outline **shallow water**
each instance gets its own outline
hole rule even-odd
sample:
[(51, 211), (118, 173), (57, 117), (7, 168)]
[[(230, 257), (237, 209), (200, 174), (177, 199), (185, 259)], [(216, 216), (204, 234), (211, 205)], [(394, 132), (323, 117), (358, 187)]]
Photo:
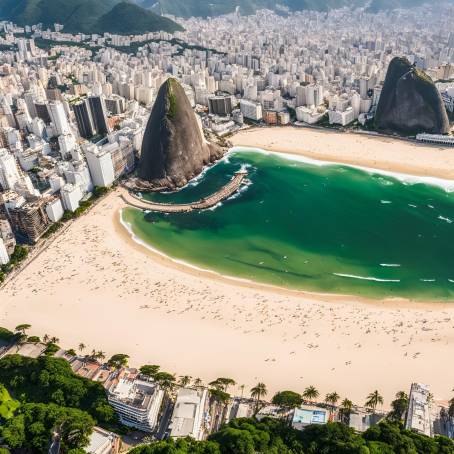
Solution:
[(394, 296), (425, 300), (450, 300), (454, 295), (454, 194), (439, 186), (419, 182), (419, 178), (400, 178), (339, 165), (322, 165), (283, 155), (243, 149), (234, 151), (182, 190), (174, 193), (146, 196), (153, 200), (179, 203), (193, 201), (210, 194), (228, 182), (236, 171), (247, 166), (249, 183), (236, 194), (212, 209), (199, 212), (172, 214), (146, 213), (130, 208), (123, 210), (123, 218), (136, 236), (165, 254), (193, 265), (224, 274), (294, 289), (381, 298)]

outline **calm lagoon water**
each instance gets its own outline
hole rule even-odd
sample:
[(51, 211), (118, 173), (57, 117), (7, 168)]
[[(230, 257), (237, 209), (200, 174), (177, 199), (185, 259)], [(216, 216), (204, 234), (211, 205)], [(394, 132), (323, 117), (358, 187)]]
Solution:
[(382, 298), (395, 296), (424, 300), (454, 300), (454, 195), (440, 185), (428, 184), (421, 179), (406, 179), (340, 165), (329, 165), (288, 156), (246, 149), (237, 149), (183, 189), (175, 193), (146, 195), (151, 200), (177, 203), (194, 201), (213, 192), (228, 182), (242, 166), (248, 169), (248, 183), (235, 195), (210, 210), (176, 214), (146, 213), (130, 208), (123, 210), (123, 220), (137, 237), (163, 253), (198, 267), (237, 277), (294, 289)]

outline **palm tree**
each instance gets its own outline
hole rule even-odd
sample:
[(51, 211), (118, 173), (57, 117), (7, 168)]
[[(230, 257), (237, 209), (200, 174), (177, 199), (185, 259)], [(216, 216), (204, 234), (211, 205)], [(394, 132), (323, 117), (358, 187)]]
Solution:
[(453, 398), (449, 401), (449, 405), (448, 414), (451, 418), (454, 418), (454, 398)]
[(80, 352), (81, 354), (83, 351), (86, 347), (86, 346), (84, 343), (80, 343), (78, 347), (78, 349)]
[(243, 384), (239, 386), (239, 387), (241, 391), (241, 398), (243, 398), (244, 394), (245, 385)]
[(212, 386), (213, 388), (227, 392), (228, 387), (236, 385), (236, 383), (233, 379), (221, 377), (209, 383), (209, 386)]
[(43, 337), (43, 341), (46, 345), (48, 343), (50, 338), (48, 334), (45, 334)]
[(261, 382), (254, 387), (250, 390), (251, 394), (251, 397), (257, 401), (261, 400), (261, 399), (267, 395), (267, 389), (265, 384)]
[(59, 338), (58, 338), (54, 336), (50, 339), (50, 341), (51, 343), (56, 344), (60, 341)]
[(203, 383), (201, 379), (200, 378), (196, 378), (193, 383), (193, 385), (197, 388), (201, 387), (202, 385), (203, 387)]
[(336, 404), (338, 401), (340, 397), (338, 393), (337, 392), (334, 392), (326, 394), (325, 399), (325, 403), (329, 405), (330, 409), (330, 418), (331, 418), (335, 409)]
[(261, 382), (260, 381), (257, 385), (250, 390), (251, 396), (255, 401), (254, 416), (258, 413), (259, 409), (260, 402), (267, 394), (267, 389), (265, 384)]
[(319, 391), (313, 386), (308, 386), (304, 391), (302, 395), (304, 399), (306, 399), (310, 401), (310, 402), (314, 402), (317, 398), (319, 395)]
[(181, 376), (179, 380), (179, 384), (183, 387), (185, 387), (190, 383), (191, 379), (191, 377), (187, 375), (183, 376)]
[(365, 404), (366, 407), (372, 409), (373, 413), (375, 413), (377, 405), (383, 405), (384, 401), (383, 398), (378, 391), (378, 390), (373, 391), (375, 392), (370, 393), (367, 397)]
[(403, 391), (400, 391), (396, 393), (395, 398), (398, 399), (408, 399), (408, 397), (407, 393)]
[(100, 351), (96, 352), (96, 355), (98, 359), (103, 360), (106, 358), (105, 353), (103, 351)]
[(347, 425), (349, 424), (350, 416), (353, 406), (353, 402), (346, 398), (341, 402), (340, 415), (341, 422)]
[(335, 407), (335, 406), (338, 401), (340, 397), (338, 393), (337, 392), (334, 392), (326, 394), (325, 399), (325, 403), (333, 407)]

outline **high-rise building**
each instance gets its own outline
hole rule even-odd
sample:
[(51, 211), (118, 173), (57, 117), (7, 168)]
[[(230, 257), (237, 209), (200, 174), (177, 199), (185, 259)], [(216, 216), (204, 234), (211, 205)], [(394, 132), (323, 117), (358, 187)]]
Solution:
[(430, 404), (430, 392), (428, 386), (420, 383), (412, 383), (409, 398), (408, 407), (405, 424), (405, 429), (429, 436), (433, 436), (433, 431)]
[(133, 378), (120, 378), (117, 383), (113, 384), (108, 391), (108, 398), (109, 402), (119, 415), (120, 422), (126, 426), (133, 427), (146, 432), (152, 432), (156, 427), (158, 415), (164, 394), (157, 384)]
[(0, 265), (6, 265), (9, 261), (9, 256), (5, 245), (2, 238), (0, 236)]
[(24, 237), (29, 243), (35, 243), (45, 231), (49, 223), (49, 219), (45, 210), (46, 199), (40, 199), (36, 201), (28, 203), (21, 203), (12, 208), (8, 208), (7, 211), (13, 230), (18, 234)]
[(94, 186), (107, 187), (111, 185), (115, 179), (115, 172), (111, 152), (107, 148), (101, 149), (92, 144), (84, 148), (85, 154), (92, 179)]
[(56, 135), (63, 135), (71, 133), (70, 127), (68, 122), (63, 104), (59, 101), (55, 101), (48, 104), (49, 115), (55, 131)]
[(209, 112), (212, 114), (221, 115), (223, 116), (230, 115), (232, 111), (232, 100), (230, 96), (212, 96), (208, 98)]
[(90, 96), (88, 99), (94, 126), (94, 128), (98, 134), (109, 134), (110, 130), (107, 120), (107, 116), (105, 104), (103, 97), (99, 96)]
[(89, 105), (87, 100), (83, 100), (73, 105), (73, 108), (79, 132), (81, 137), (89, 139), (95, 134), (95, 129)]
[(76, 211), (79, 207), (79, 203), (82, 198), (82, 193), (80, 187), (76, 185), (68, 183), (61, 190), (61, 194), (64, 208), (72, 212)]
[(0, 149), (0, 185), (3, 190), (9, 190), (14, 188), (16, 184), (20, 181), (21, 177), (17, 165), (16, 160), (12, 154), (6, 149)]
[(106, 98), (105, 97), (105, 102), (107, 111), (108, 111), (114, 115), (118, 115), (124, 112), (125, 110), (125, 100), (123, 97), (116, 95), (112, 95)]
[(36, 113), (38, 117), (42, 119), (48, 125), (51, 121), (48, 108), (47, 103), (43, 102), (35, 102), (34, 104)]
[(0, 237), (5, 245), (7, 251), (10, 256), (14, 251), (16, 245), (16, 241), (10, 224), (8, 220), (6, 219), (0, 219)]

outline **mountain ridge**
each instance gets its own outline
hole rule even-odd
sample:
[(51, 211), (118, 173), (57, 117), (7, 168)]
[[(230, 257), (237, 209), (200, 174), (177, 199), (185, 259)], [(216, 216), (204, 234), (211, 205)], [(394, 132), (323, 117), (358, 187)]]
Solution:
[(133, 3), (117, 0), (0, 0), (0, 20), (9, 20), (21, 26), (41, 23), (46, 27), (53, 27), (54, 22), (64, 25), (63, 32), (76, 33), (80, 32), (89, 34), (106, 32), (124, 34), (140, 34), (145, 32), (164, 31), (172, 33), (183, 29), (177, 23), (167, 18), (158, 15)]
[[(252, 14), (259, 9), (265, 8), (281, 12), (283, 8), (292, 11), (301, 11), (305, 10), (326, 11), (347, 6), (354, 7), (363, 7), (372, 12), (377, 12), (383, 10), (389, 10), (399, 8), (409, 8), (419, 6), (425, 3), (429, 3), (428, 0), (281, 0), (278, 2), (274, 0), (233, 0), (229, 2), (222, 0), (136, 0), (136, 2), (145, 8), (148, 8), (161, 14), (168, 14), (180, 17), (209, 17), (232, 13), (238, 8), (241, 14)], [(452, 3), (454, 0), (445, 0)]]

